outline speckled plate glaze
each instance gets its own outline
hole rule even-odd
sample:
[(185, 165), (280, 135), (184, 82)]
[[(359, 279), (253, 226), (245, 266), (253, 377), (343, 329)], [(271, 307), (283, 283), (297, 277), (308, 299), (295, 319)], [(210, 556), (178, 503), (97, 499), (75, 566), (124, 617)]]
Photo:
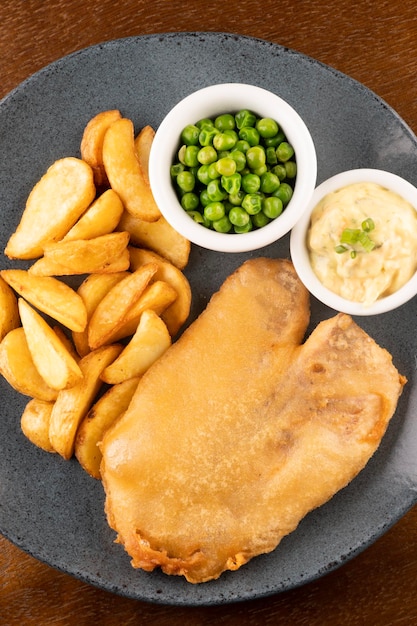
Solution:
[[(310, 128), (318, 154), (318, 183), (342, 170), (360, 167), (384, 168), (400, 175), (417, 185), (417, 140), (411, 131), (391, 108), (367, 88), (344, 75), (308, 57), (266, 41), (223, 33), (172, 33), (122, 39), (85, 49), (55, 62), (21, 84), (0, 103), (0, 234), (2, 251), (20, 216), (31, 187), (55, 159), (68, 155), (79, 155), (80, 137), (87, 121), (100, 110), (118, 108), (139, 128), (148, 123), (156, 127), (175, 102), (197, 89), (218, 82), (246, 82), (270, 89), (293, 105)], [(190, 585), (181, 578), (133, 570), (124, 549), (114, 543), (115, 534), (108, 527), (103, 510), (104, 495), (101, 483), (90, 478), (74, 460), (68, 462), (33, 447), (20, 432), (19, 417), (27, 400), (0, 380), (2, 411), (0, 423), (0, 531), (10, 540), (40, 560), (92, 584), (118, 594), (150, 602), (183, 605), (206, 605), (253, 599), (293, 588), (335, 569), (367, 547), (402, 516), (416, 501), (417, 478), (416, 361), (416, 305), (414, 300), (395, 312), (358, 320), (361, 326), (393, 354), (395, 364), (409, 380), (382, 445), (362, 473), (347, 487), (324, 506), (307, 516), (292, 535), (284, 539), (273, 553), (256, 558), (236, 572), (223, 574), (219, 580), (199, 585)], [(192, 319), (202, 310), (210, 296), (228, 275), (247, 258), (258, 254), (281, 257), (289, 256), (289, 237), (257, 253), (229, 255), (193, 248), (187, 272), (194, 294)], [(312, 326), (335, 313), (312, 299)], [(1, 267), (17, 266), (2, 256)]]

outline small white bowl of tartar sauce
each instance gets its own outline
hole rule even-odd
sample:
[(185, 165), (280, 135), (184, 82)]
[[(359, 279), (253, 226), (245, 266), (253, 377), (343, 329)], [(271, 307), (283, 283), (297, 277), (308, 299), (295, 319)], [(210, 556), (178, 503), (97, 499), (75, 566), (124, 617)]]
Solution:
[(300, 279), (316, 298), (333, 309), (352, 315), (375, 315), (397, 308), (417, 294), (417, 188), (400, 176), (383, 170), (363, 168), (340, 173), (323, 182), (315, 189), (306, 212), (293, 228), (290, 241), (291, 257)]

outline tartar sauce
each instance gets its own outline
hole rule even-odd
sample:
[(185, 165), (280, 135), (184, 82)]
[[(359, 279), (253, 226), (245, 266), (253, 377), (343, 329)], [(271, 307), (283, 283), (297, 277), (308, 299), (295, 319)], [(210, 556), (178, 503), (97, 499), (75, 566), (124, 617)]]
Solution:
[[(413, 206), (399, 195), (375, 183), (355, 183), (342, 188), (325, 196), (313, 210), (307, 239), (312, 267), (319, 279), (328, 289), (349, 300), (369, 305), (379, 298), (395, 292), (411, 278), (417, 267), (417, 213)], [(366, 220), (372, 220), (373, 230), (368, 234), (375, 245), (371, 252), (365, 252), (359, 245), (340, 253), (340, 240), (344, 229), (360, 229)]]

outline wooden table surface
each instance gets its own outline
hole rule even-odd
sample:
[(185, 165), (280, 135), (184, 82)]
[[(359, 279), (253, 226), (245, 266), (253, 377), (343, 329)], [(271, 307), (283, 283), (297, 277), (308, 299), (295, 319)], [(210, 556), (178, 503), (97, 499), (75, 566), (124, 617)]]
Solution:
[[(351, 76), (366, 85), (390, 104), (413, 130), (417, 132), (417, 1), (397, 2), (390, 0), (358, 0), (349, 3), (342, 0), (303, 0), (275, 0), (227, 2), (221, 0), (180, 2), (176, 0), (100, 0), (2, 0), (0, 7), (0, 99), (27, 77), (47, 64), (74, 51), (100, 42), (127, 36), (173, 31), (221, 31), (259, 37), (302, 52)], [(6, 625), (89, 625), (95, 623), (110, 626), (136, 624), (181, 626), (211, 624), (326, 626), (401, 625), (417, 624), (417, 508), (415, 508), (366, 551), (336, 571), (301, 588), (260, 600), (215, 607), (169, 607), (144, 603), (120, 597), (92, 587), (37, 561), (0, 536), (0, 623)]]

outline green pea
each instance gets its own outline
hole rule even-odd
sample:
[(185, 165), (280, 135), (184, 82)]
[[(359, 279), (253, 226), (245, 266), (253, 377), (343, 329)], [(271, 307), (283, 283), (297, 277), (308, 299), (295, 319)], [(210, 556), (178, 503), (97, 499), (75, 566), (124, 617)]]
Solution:
[(188, 145), (185, 150), (183, 160), (184, 164), (188, 167), (193, 167), (198, 166), (199, 162), (198, 159), (199, 147), (195, 145)]
[(253, 127), (244, 127), (240, 129), (239, 134), (239, 138), (244, 140), (248, 142), (251, 147), (259, 144), (260, 137), (258, 131)]
[(273, 165), (277, 164), (278, 160), (276, 154), (275, 148), (271, 146), (272, 147), (267, 147), (266, 152), (266, 161), (269, 165)]
[(199, 142), (201, 146), (209, 146), (213, 144), (213, 140), (215, 135), (219, 132), (216, 128), (212, 127), (207, 128), (205, 127), (200, 131), (199, 138)]
[(177, 155), (179, 162), (185, 165), (184, 156), (185, 158), (185, 153), (187, 146), (184, 144), (183, 144), (178, 151)]
[(196, 125), (190, 124), (183, 129), (181, 136), (181, 141), (185, 144), (189, 146), (198, 144), (200, 129)]
[(233, 115), (231, 114), (223, 114), (216, 117), (214, 123), (215, 127), (221, 131), (227, 130), (231, 130), (235, 128), (235, 119)]
[(246, 166), (246, 159), (245, 155), (242, 151), (238, 150), (232, 150), (230, 153), (230, 158), (231, 158), (235, 161), (236, 165), (236, 171), (239, 172), (243, 170)]
[(215, 162), (211, 163), (208, 167), (208, 175), (210, 180), (213, 180), (217, 178), (220, 178), (221, 175), (217, 168), (217, 159)]
[(278, 176), (270, 171), (266, 171), (261, 177), (261, 181), (260, 190), (266, 194), (270, 194), (274, 191), (279, 188), (280, 182)]
[(241, 234), (249, 232), (253, 230), (253, 224), (251, 218), (250, 221), (244, 226), (234, 226), (234, 232), (237, 234)]
[(253, 170), (252, 171), (253, 174), (255, 174), (260, 177), (265, 174), (268, 170), (268, 168), (266, 164), (265, 164), (261, 166), (260, 167)]
[(232, 229), (232, 225), (228, 216), (226, 215), (221, 218), (222, 219), (214, 220), (212, 223), (214, 230), (221, 233), (228, 233)]
[(245, 195), (246, 195), (245, 192), (240, 189), (237, 193), (233, 194), (229, 194), (228, 199), (231, 205), (236, 206), (240, 206), (242, 202)]
[(264, 138), (264, 145), (267, 147), (272, 147), (276, 148), (279, 144), (286, 140), (286, 136), (282, 130), (279, 130), (277, 134), (273, 137), (268, 137)]
[(214, 122), (209, 118), (202, 118), (198, 122), (197, 121), (195, 125), (201, 130), (205, 128), (213, 128), (214, 126)]
[(197, 178), (199, 182), (206, 186), (207, 186), (208, 183), (210, 179), (208, 171), (209, 169), (209, 165), (201, 165), (198, 169), (197, 174)]
[(216, 161), (218, 157), (217, 152), (213, 146), (203, 146), (199, 151), (197, 156), (198, 162), (203, 165), (207, 165)]
[(271, 172), (277, 176), (281, 182), (287, 177), (287, 174), (285, 166), (281, 164), (277, 164), (277, 165), (272, 168), (271, 167)]
[(202, 206), (203, 207), (207, 206), (211, 201), (208, 195), (207, 190), (208, 189), (205, 189), (201, 191), (200, 196), (200, 203)]
[(293, 194), (293, 190), (292, 188), (288, 183), (282, 182), (276, 191), (274, 191), (272, 195), (276, 197), (280, 198), (284, 206), (286, 206), (290, 200)]
[(256, 123), (256, 127), (261, 137), (266, 138), (271, 138), (275, 136), (278, 132), (279, 128), (277, 122), (271, 118), (260, 118)]
[(240, 207), (233, 207), (229, 213), (229, 220), (233, 225), (242, 227), (247, 225), (250, 220), (250, 216), (245, 210)]
[(233, 136), (231, 136), (225, 133), (219, 133), (213, 137), (213, 145), (215, 149), (219, 151), (222, 150), (228, 150), (232, 149), (235, 145), (236, 141)]
[(179, 173), (176, 179), (178, 187), (184, 192), (188, 192), (193, 191), (195, 184), (195, 176), (189, 171), (185, 170)]
[(295, 162), (293, 161), (286, 161), (284, 165), (285, 166), (286, 174), (287, 178), (293, 179), (296, 175), (297, 171), (297, 166)]
[(260, 177), (255, 174), (250, 173), (242, 176), (242, 180), (241, 185), (243, 190), (247, 193), (256, 193), (260, 188), (261, 180), (260, 182)]
[(184, 164), (180, 163), (176, 163), (172, 165), (170, 169), (170, 174), (172, 178), (176, 178), (180, 172), (184, 171), (185, 167), (184, 168)]
[(236, 126), (240, 129), (244, 127), (253, 127), (256, 123), (256, 115), (252, 112), (246, 109), (242, 109), (235, 116)]
[(218, 160), (216, 164), (216, 167), (219, 173), (223, 176), (230, 176), (236, 172), (236, 163), (231, 157), (225, 157)]
[(258, 213), (262, 210), (262, 197), (258, 194), (255, 193), (251, 194), (246, 194), (246, 195), (242, 202), (242, 208), (246, 210), (249, 215), (254, 215)]
[(294, 149), (288, 142), (284, 141), (280, 143), (276, 149), (276, 152), (278, 160), (282, 162), (289, 161), (287, 160), (291, 159), (294, 154)]
[(239, 173), (234, 173), (230, 175), (222, 175), (221, 180), (221, 184), (224, 190), (230, 195), (236, 195), (240, 191), (241, 183), (241, 177)]
[(204, 216), (212, 222), (222, 219), (225, 215), (225, 210), (224, 205), (220, 202), (216, 201), (211, 203), (204, 207)]
[(239, 139), (236, 144), (234, 149), (239, 151), (245, 154), (250, 147), (251, 147), (249, 143), (245, 140), (241, 139)]
[(212, 202), (219, 202), (227, 197), (227, 192), (222, 189), (219, 179), (214, 179), (209, 182), (207, 186), (207, 194), (211, 201)]
[(257, 228), (261, 228), (266, 225), (271, 221), (270, 218), (267, 217), (263, 211), (262, 211), (257, 214), (253, 215), (252, 218), (253, 225)]
[(233, 129), (226, 129), (222, 132), (224, 132), (224, 134), (234, 139), (236, 144), (239, 140), (238, 133)]
[(258, 145), (255, 146), (251, 146), (246, 153), (246, 160), (249, 168), (253, 170), (260, 168), (265, 165), (266, 161), (266, 155), (265, 151), (262, 146)]
[(183, 208), (187, 211), (194, 210), (198, 208), (199, 204), (199, 196), (196, 194), (192, 192), (186, 192), (181, 198), (181, 204)]
[(194, 221), (198, 223), (203, 224), (204, 222), (202, 214), (198, 211), (194, 210), (189, 210), (191, 211), (187, 211), (187, 213)]
[(283, 208), (283, 202), (277, 197), (271, 196), (264, 199), (263, 203), (262, 210), (265, 216), (270, 219), (274, 219), (279, 216), (282, 212)]

